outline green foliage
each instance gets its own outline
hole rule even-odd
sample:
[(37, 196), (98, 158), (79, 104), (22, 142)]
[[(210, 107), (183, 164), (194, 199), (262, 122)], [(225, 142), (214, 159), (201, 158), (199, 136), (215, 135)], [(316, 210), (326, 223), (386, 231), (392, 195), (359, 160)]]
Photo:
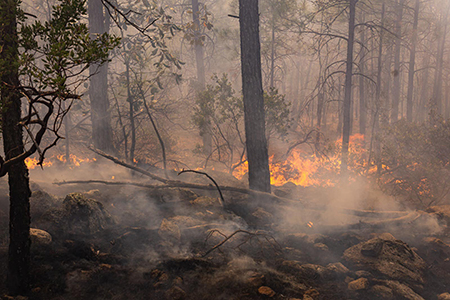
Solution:
[(70, 86), (77, 87), (83, 80), (78, 76), (92, 64), (107, 62), (109, 52), (119, 44), (119, 39), (106, 33), (91, 37), (87, 25), (81, 22), (82, 17), (86, 14), (85, 1), (71, 0), (65, 0), (54, 6), (51, 20), (43, 22), (38, 20), (29, 25), (23, 22), (19, 32), (21, 50), (20, 59), (20, 74), (30, 82), (27, 83), (39, 90), (49, 90), (56, 91), (60, 94), (66, 94), (71, 92)]
[[(209, 131), (213, 138), (218, 156), (218, 161), (225, 162), (230, 167), (235, 161), (234, 153), (239, 153), (242, 160), (245, 147), (244, 120), (244, 108), (242, 98), (235, 96), (235, 92), (228, 78), (227, 74), (223, 74), (221, 78), (216, 75), (212, 77), (214, 84), (209, 84), (206, 89), (198, 94), (195, 107), (194, 107), (193, 122), (200, 130), (201, 134), (205, 134), (205, 130)], [(269, 91), (264, 93), (264, 99), (266, 119), (266, 133), (269, 138), (273, 136), (284, 137), (287, 133), (290, 124), (289, 115), (290, 103), (286, 102), (284, 95), (279, 94), (278, 89), (272, 88)]]
[(268, 92), (264, 92), (264, 98), (266, 125), (266, 130), (268, 137), (272, 136), (277, 135), (283, 139), (287, 134), (290, 124), (289, 113), (290, 115), (290, 103), (286, 101), (284, 94), (279, 94), (278, 89), (272, 87)]
[(425, 208), (434, 204), (450, 200), (449, 196), (450, 188), (448, 185), (448, 179), (450, 175), (450, 125), (449, 121), (442, 121), (432, 124), (415, 124), (402, 121), (390, 127), (384, 129), (381, 140), (382, 144), (381, 161), (383, 167), (379, 181), (382, 188), (389, 193), (417, 206), (421, 208)]

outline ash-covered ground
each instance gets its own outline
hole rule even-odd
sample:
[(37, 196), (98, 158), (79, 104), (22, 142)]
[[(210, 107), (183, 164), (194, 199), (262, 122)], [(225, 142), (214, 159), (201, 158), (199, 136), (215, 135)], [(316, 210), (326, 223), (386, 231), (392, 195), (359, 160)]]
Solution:
[[(389, 199), (356, 183), (345, 188), (304, 188), (289, 184), (273, 189), (279, 200), (225, 191), (223, 204), (215, 190), (207, 191), (178, 188), (145, 188), (128, 185), (76, 184), (54, 185), (53, 181), (81, 179), (115, 180), (153, 183), (141, 175), (107, 164), (94, 164), (84, 169), (48, 172), (37, 170), (31, 173), (33, 195), (31, 200), (32, 222), (32, 292), (28, 299), (450, 299), (450, 239), (448, 227), (450, 220), (450, 206), (434, 206), (425, 211), (408, 210), (395, 204)], [(7, 260), (8, 197), (7, 180), (3, 179), (0, 187), (1, 245), (0, 249), (1, 291), (5, 294), (4, 280)], [(210, 172), (220, 186), (246, 186), (226, 173)], [(174, 179), (208, 185), (212, 183), (198, 174), (184, 174)], [(383, 213), (373, 211), (368, 208), (383, 209)]]

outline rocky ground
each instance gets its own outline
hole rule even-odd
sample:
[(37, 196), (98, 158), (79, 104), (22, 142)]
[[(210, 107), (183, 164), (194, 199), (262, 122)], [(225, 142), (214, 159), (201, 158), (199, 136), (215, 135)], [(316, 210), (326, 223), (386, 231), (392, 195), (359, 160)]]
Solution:
[[(359, 218), (361, 226), (320, 226), (321, 220), (317, 211), (299, 210), (297, 223), (295, 208), (277, 209), (274, 203), (269, 204), (238, 194), (224, 193), (225, 203), (221, 203), (215, 192), (203, 192), (177, 188), (163, 189), (142, 189), (134, 187), (73, 185), (64, 187), (65, 196), (54, 196), (38, 185), (33, 184), (32, 208), (32, 293), (28, 299), (266, 299), (450, 299), (450, 239), (447, 227), (450, 217), (450, 206), (436, 206), (408, 221), (369, 226)], [(0, 290), (5, 293), (4, 281), (7, 255), (7, 190), (4, 182), (1, 189), (0, 214), (0, 271)], [(309, 193), (291, 185), (274, 192), (279, 195), (301, 193), (305, 198)], [(439, 231), (422, 225), (434, 219), (439, 226)], [(288, 215), (291, 222), (281, 222)], [(3, 299), (15, 299), (5, 295)]]

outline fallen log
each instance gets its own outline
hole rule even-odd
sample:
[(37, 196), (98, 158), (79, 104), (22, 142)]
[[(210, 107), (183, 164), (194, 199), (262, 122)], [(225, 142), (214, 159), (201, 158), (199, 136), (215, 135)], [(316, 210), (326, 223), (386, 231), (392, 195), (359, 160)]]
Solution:
[[(299, 206), (305, 209), (317, 211), (333, 210), (337, 213), (341, 213), (360, 217), (375, 218), (396, 218), (408, 215), (408, 212), (396, 211), (377, 211), (363, 210), (349, 209), (330, 206), (315, 206), (307, 205), (297, 200), (281, 197), (271, 194), (240, 188), (225, 186), (221, 186), (220, 189), (223, 190), (240, 193), (251, 195), (262, 195), (271, 199), (276, 200), (278, 204), (292, 206)], [(212, 185), (204, 185), (192, 184), (179, 181), (173, 181), (173, 180), (166, 184), (149, 184), (133, 182), (121, 181), (86, 180), (77, 180), (73, 181), (68, 181), (54, 182), (55, 185), (78, 184), (93, 184), (116, 185), (126, 185), (135, 186), (148, 189), (162, 189), (178, 187), (179, 188), (188, 188), (206, 190), (216, 190), (216, 187)]]

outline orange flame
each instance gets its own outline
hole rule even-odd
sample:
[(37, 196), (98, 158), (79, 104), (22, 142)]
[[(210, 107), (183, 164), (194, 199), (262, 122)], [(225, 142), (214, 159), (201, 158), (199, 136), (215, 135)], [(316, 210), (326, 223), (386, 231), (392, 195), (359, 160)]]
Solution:
[[(336, 184), (336, 175), (340, 173), (341, 157), (341, 138), (334, 143), (334, 150), (326, 156), (318, 156), (314, 154), (309, 154), (304, 151), (295, 148), (289, 155), (285, 161), (279, 162), (274, 162), (274, 154), (269, 159), (269, 164), (271, 179), (271, 185), (280, 186), (290, 182), (300, 186), (332, 186)], [(358, 172), (367, 167), (367, 161), (365, 158), (366, 151), (364, 148), (364, 136), (360, 134), (356, 134), (350, 137), (350, 145), (349, 150), (350, 154), (349, 165), (354, 171)], [(233, 175), (238, 179), (242, 179), (244, 175), (248, 172), (248, 163), (246, 162), (239, 166), (233, 171)]]
[[(67, 160), (65, 155), (61, 154), (59, 155), (55, 155), (49, 158), (45, 159), (42, 165), (44, 167), (49, 167), (53, 166), (58, 163), (60, 164), (62, 163), (64, 164), (69, 163), (70, 168), (74, 167), (78, 167), (82, 165), (81, 164), (89, 162), (96, 161), (96, 159), (94, 158), (82, 158), (72, 154), (69, 155), (69, 160)], [(39, 160), (37, 158), (33, 157), (29, 157), (25, 159), (25, 163), (28, 169), (35, 169), (38, 165)]]

